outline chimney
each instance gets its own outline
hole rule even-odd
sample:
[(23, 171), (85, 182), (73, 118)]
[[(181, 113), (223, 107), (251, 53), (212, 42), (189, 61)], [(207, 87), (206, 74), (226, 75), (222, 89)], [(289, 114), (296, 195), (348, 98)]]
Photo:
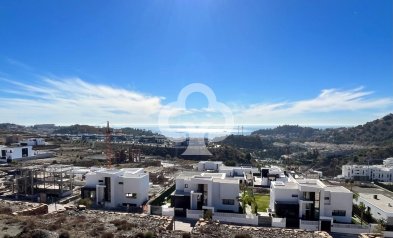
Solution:
[(378, 200), (378, 195), (376, 193), (374, 196), (374, 199)]

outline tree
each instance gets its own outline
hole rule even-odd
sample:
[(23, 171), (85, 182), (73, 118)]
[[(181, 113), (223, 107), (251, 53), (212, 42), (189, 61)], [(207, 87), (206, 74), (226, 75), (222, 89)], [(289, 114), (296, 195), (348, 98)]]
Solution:
[(385, 230), (386, 224), (386, 222), (387, 224), (386, 219), (380, 218), (382, 219), (378, 219), (377, 222), (379, 225), (378, 229), (380, 231), (378, 232), (383, 232)]
[(361, 214), (361, 225), (363, 224), (363, 220), (364, 214), (366, 210), (365, 204), (362, 202), (360, 202), (358, 206), (359, 210)]
[(354, 194), (353, 192), (353, 198), (356, 202), (357, 200), (358, 202), (359, 194), (355, 192)]

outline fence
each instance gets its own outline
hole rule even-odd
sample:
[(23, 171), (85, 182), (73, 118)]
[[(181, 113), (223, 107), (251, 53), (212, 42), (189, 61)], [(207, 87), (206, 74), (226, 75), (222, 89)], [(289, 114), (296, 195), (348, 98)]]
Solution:
[(201, 210), (191, 210), (187, 209), (186, 212), (186, 217), (192, 219), (196, 219), (203, 218), (203, 211)]
[(213, 215), (213, 220), (219, 220), (220, 222), (224, 222), (240, 224), (253, 225), (257, 226), (258, 224), (258, 216), (251, 214), (243, 214), (225, 213), (215, 212)]
[(302, 229), (310, 231), (315, 231), (319, 230), (319, 221), (300, 220), (299, 223), (299, 228)]
[(286, 226), (286, 218), (272, 218), (272, 227), (274, 227), (285, 228)]
[(165, 216), (174, 216), (174, 208), (162, 207), (162, 215)]
[(367, 233), (371, 231), (373, 226), (373, 224), (368, 225), (352, 224), (347, 224), (333, 223), (331, 227), (331, 232), (341, 233), (350, 234), (354, 234)]

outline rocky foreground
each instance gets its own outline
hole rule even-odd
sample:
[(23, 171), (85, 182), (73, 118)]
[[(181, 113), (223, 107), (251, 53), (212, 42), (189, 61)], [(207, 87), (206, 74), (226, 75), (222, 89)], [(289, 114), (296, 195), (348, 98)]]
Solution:
[(253, 237), (270, 238), (279, 238), (284, 237), (295, 238), (332, 238), (328, 233), (319, 231), (312, 232), (296, 229), (287, 229), (275, 228), (257, 227), (241, 226), (233, 225), (219, 224), (219, 222), (211, 221), (206, 221), (200, 220), (196, 225), (192, 233), (192, 237), (204, 238), (213, 237), (230, 237), (249, 238)]
[(178, 238), (205, 238), (209, 237), (238, 238), (264, 237), (269, 238), (289, 237), (306, 238), (326, 238), (331, 236), (324, 232), (309, 232), (301, 230), (239, 226), (221, 224), (218, 222), (201, 220), (197, 222), (196, 226), (191, 233), (172, 230), (172, 218), (168, 217), (158, 216), (101, 211), (93, 211), (66, 211), (59, 213), (49, 214), (34, 216), (25, 216), (4, 214), (0, 215), (0, 233), (7, 237), (18, 237), (22, 238), (33, 237), (47, 238), (86, 237), (101, 237), (105, 238), (116, 237), (160, 237), (167, 238), (171, 237)]

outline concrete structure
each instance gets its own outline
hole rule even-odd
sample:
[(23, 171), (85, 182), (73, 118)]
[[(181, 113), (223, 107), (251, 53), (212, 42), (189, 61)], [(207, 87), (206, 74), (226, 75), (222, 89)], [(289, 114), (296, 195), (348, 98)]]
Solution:
[(14, 161), (12, 160), (16, 160), (29, 157), (36, 155), (34, 151), (32, 150), (32, 146), (0, 146), (0, 162), (4, 162), (8, 163)]
[(197, 166), (198, 171), (207, 171), (218, 172), (221, 167), (224, 166), (222, 161), (200, 161), (198, 164), (198, 168)]
[(42, 138), (27, 138), (29, 139), (25, 139), (19, 142), (21, 144), (19, 145), (26, 146), (39, 146), (46, 145), (45, 140)]
[(239, 179), (240, 183), (245, 183), (243, 182), (247, 181), (249, 185), (253, 185), (253, 174), (259, 174), (260, 172), (258, 169), (250, 166), (225, 166), (222, 161), (200, 161), (198, 164), (198, 171), (203, 172), (212, 172), (225, 173), (226, 177), (231, 177)]
[(376, 220), (383, 219), (386, 221), (388, 226), (392, 228), (393, 228), (393, 199), (387, 197), (381, 194), (360, 193), (357, 200), (355, 200), (355, 204), (360, 204), (360, 202), (364, 203), (366, 209)]
[(288, 181), (288, 177), (286, 173), (279, 167), (275, 166), (271, 166), (271, 167), (262, 168), (261, 171), (261, 178), (259, 183), (257, 184), (266, 187), (270, 187), (272, 181), (279, 181), (284, 182), (284, 183)]
[(326, 227), (333, 221), (347, 223), (351, 223), (352, 211), (352, 205), (353, 193), (341, 186), (328, 186), (324, 184), (319, 180), (315, 179), (295, 179), (290, 176), (288, 182), (275, 181), (271, 182), (270, 203), (269, 208), (279, 217), (283, 217), (287, 218), (287, 222), (293, 222), (289, 226), (295, 227), (299, 225), (298, 223), (299, 219), (304, 220), (319, 221), (317, 220), (327, 221)]
[(393, 158), (388, 158), (384, 160), (383, 165), (342, 165), (342, 175), (339, 177), (346, 179), (353, 179), (359, 181), (373, 181), (375, 180), (383, 182), (393, 182)]
[(193, 173), (183, 173), (176, 178), (176, 189), (174, 194), (172, 197), (172, 204), (175, 208), (179, 208), (195, 210), (209, 209), (213, 211), (234, 212), (239, 212), (239, 201), (240, 191), (239, 180), (235, 178), (227, 177), (225, 173), (201, 173), (197, 174)]
[(31, 196), (36, 196), (40, 202), (52, 201), (48, 199), (60, 198), (68, 196), (72, 194), (74, 177), (72, 173), (72, 165), (65, 165), (57, 164), (55, 165), (41, 165), (29, 166), (16, 169), (14, 173), (13, 188), (13, 193), (18, 195)]
[(149, 182), (149, 177), (148, 173), (145, 173), (143, 168), (125, 168), (121, 169), (100, 169), (86, 174), (86, 184), (81, 191), (82, 198), (91, 198), (97, 204), (109, 208), (114, 208), (122, 206), (132, 206), (130, 207), (140, 206), (148, 200)]

